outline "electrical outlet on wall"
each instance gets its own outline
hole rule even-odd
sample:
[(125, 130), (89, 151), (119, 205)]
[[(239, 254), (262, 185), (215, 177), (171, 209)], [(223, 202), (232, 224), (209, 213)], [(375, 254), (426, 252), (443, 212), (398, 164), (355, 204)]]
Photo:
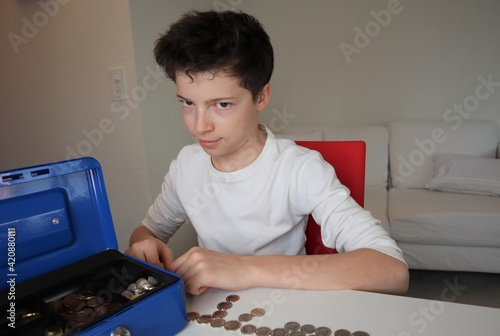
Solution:
[(123, 101), (128, 99), (128, 97), (126, 89), (126, 85), (124, 69), (123, 67), (116, 67), (108, 69), (108, 75), (111, 92), (112, 97), (112, 101)]

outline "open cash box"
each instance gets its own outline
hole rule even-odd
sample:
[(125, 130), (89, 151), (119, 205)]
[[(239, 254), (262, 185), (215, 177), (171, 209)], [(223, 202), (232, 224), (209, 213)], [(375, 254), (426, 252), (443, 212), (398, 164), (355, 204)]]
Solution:
[(187, 320), (184, 289), (182, 281), (177, 275), (153, 266), (119, 252), (100, 164), (93, 158), (84, 158), (13, 170), (0, 173), (0, 293), (0, 335), (45, 336), (82, 335), (174, 335), (186, 326)]

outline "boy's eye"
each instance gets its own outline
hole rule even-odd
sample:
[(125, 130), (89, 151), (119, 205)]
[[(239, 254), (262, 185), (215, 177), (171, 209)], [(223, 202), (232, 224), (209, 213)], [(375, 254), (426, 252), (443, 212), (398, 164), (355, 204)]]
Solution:
[(214, 105), (219, 109), (226, 109), (230, 107), (231, 103), (227, 102), (219, 102)]
[(182, 106), (186, 106), (187, 107), (195, 105), (193, 103), (193, 102), (185, 100), (180, 100), (180, 102)]

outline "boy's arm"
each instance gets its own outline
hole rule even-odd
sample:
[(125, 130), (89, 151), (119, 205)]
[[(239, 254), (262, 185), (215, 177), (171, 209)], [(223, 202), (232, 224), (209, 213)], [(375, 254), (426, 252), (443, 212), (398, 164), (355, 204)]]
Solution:
[(152, 264), (159, 267), (167, 269), (173, 259), (173, 254), (170, 248), (168, 248), (166, 244), (156, 237), (149, 229), (144, 226), (139, 226), (132, 233), (129, 243), (129, 247), (125, 252), (125, 253)]
[(372, 249), (361, 249), (345, 253), (326, 255), (274, 256), (239, 256), (216, 252), (197, 247), (192, 249), (174, 261), (171, 265), (171, 270), (182, 276), (186, 287), (186, 291), (192, 294), (200, 294), (209, 287), (215, 287), (230, 290), (239, 290), (260, 286), (282, 288), (316, 290), (333, 290), (350, 289), (388, 293), (403, 293), (407, 290), (409, 277), (406, 264), (399, 260), (390, 256)]

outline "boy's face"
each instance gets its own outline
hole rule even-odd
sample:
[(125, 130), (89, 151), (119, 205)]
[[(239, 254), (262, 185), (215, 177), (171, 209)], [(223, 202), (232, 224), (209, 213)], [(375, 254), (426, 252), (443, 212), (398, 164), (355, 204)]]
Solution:
[(260, 153), (265, 143), (266, 135), (258, 129), (258, 113), (264, 109), (270, 99), (270, 86), (266, 85), (255, 101), (250, 91), (240, 86), (240, 81), (224, 72), (219, 72), (214, 75), (210, 73), (192, 74), (193, 79), (179, 71), (176, 76), (177, 96), (181, 104), (184, 122), (191, 135), (212, 158), (212, 162), (215, 168), (224, 171), (232, 171), (240, 169), (252, 163)]

